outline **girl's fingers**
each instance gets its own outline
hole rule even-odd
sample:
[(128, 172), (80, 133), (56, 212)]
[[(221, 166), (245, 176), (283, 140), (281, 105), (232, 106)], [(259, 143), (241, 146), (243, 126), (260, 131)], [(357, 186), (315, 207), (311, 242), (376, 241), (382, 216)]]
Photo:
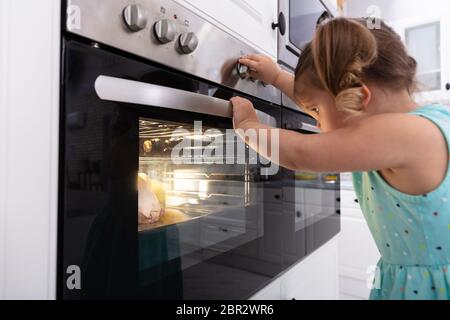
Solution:
[(254, 70), (250, 70), (249, 72), (249, 76), (253, 78), (257, 78), (258, 72)]
[(243, 58), (246, 58), (250, 60), (253, 60), (259, 62), (261, 57), (261, 55), (255, 54), (250, 54), (252, 55), (248, 55)]
[(256, 69), (258, 65), (258, 62), (245, 58), (241, 58), (240, 60), (239, 58), (239, 62), (242, 64), (254, 69)]
[(241, 100), (242, 99), (238, 97), (234, 97), (229, 100), (231, 101), (233, 105), (237, 105)]

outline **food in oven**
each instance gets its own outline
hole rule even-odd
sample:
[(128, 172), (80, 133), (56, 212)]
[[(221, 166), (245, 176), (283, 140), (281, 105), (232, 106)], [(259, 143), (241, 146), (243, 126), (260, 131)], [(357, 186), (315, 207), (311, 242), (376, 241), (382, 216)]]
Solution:
[(138, 218), (139, 224), (152, 223), (158, 222), (164, 213), (165, 197), (166, 197), (163, 185), (157, 181), (151, 179), (144, 173), (140, 173), (138, 176)]

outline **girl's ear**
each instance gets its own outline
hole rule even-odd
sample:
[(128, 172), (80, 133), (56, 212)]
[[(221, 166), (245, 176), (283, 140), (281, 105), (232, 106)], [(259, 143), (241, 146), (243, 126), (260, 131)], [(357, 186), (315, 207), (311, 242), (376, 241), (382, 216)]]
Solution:
[(361, 88), (362, 98), (362, 105), (364, 110), (366, 111), (371, 101), (372, 95), (372, 93), (370, 89), (364, 84), (363, 84)]

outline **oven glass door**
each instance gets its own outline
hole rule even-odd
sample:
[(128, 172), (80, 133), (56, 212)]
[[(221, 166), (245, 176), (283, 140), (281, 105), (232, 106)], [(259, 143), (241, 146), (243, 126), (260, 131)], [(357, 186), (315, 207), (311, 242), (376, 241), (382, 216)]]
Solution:
[[(281, 194), (281, 174), (269, 175), (263, 169), (272, 165), (261, 159), (233, 135), (229, 100), (235, 93), (176, 73), (109, 48), (99, 49), (78, 38), (64, 41), (63, 92), (61, 119), (60, 220), (59, 297), (69, 299), (115, 298), (163, 299), (244, 299), (266, 285), (285, 268), (280, 250), (266, 254), (274, 244), (267, 242), (267, 234), (282, 244), (285, 227), (291, 222), (282, 219), (267, 221), (264, 205), (264, 191), (269, 185)], [(281, 108), (252, 99), (262, 121), (281, 127)]]
[(331, 14), (320, 0), (289, 0), (289, 33), (291, 45), (300, 50), (304, 48), (306, 44), (312, 40), (315, 31), (318, 24), (331, 16)]
[[(340, 173), (314, 173), (303, 171), (298, 171), (284, 170), (283, 187), (283, 193), (284, 205), (291, 211), (295, 213), (296, 231), (303, 230), (306, 234), (306, 238), (307, 252), (310, 253), (329, 240), (340, 231)], [(284, 109), (282, 113), (283, 125), (285, 129), (296, 131), (303, 134), (316, 134), (320, 131), (316, 126), (316, 121), (312, 118), (302, 113)]]

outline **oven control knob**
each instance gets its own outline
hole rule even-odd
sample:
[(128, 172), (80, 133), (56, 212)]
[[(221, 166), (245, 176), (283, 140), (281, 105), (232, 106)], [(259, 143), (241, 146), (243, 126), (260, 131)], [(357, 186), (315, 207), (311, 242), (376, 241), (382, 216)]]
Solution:
[(179, 44), (181, 49), (183, 53), (188, 54), (192, 53), (193, 52), (197, 49), (199, 42), (199, 41), (196, 35), (192, 32), (188, 32), (180, 35), (179, 40)]
[(239, 77), (243, 79), (247, 78), (249, 75), (249, 70), (248, 66), (241, 64), (242, 63), (237, 63), (236, 67), (236, 71)]
[(126, 7), (123, 12), (123, 15), (125, 22), (129, 29), (136, 32), (146, 28), (148, 20), (147, 16), (148, 16), (146, 8), (141, 5), (137, 4), (133, 4)]
[(157, 39), (163, 44), (165, 44), (173, 41), (176, 37), (177, 32), (175, 23), (167, 19), (164, 19), (159, 21), (155, 23), (154, 28), (154, 32)]

